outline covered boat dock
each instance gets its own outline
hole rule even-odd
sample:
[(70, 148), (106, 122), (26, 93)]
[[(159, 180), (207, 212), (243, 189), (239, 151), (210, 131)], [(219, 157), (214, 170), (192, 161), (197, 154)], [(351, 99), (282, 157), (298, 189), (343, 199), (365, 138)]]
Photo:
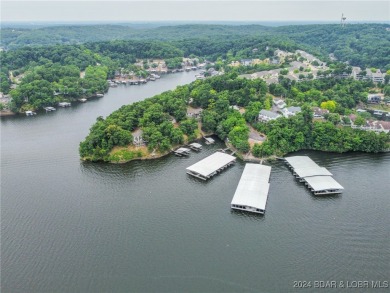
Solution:
[(234, 163), (236, 159), (235, 157), (221, 152), (217, 152), (186, 168), (188, 174), (203, 180), (207, 180), (225, 169)]
[(198, 143), (192, 143), (188, 145), (189, 148), (196, 151), (200, 151), (202, 149), (202, 145)]
[(47, 111), (46, 112), (56, 111), (57, 110), (53, 107), (45, 107), (43, 108)]
[(215, 140), (213, 138), (209, 137), (204, 137), (204, 138), (206, 142), (206, 144), (211, 145), (209, 144), (214, 144), (215, 142)]
[(329, 176), (315, 176), (313, 177), (309, 177), (305, 178), (305, 183), (314, 194), (319, 195), (342, 193), (343, 189), (344, 189), (333, 177)]
[(269, 180), (271, 171), (271, 167), (259, 164), (247, 163), (245, 167), (233, 198), (231, 204), (231, 208), (234, 209), (264, 214), (270, 185)]
[(66, 107), (70, 107), (71, 105), (71, 103), (67, 102), (61, 102), (57, 104), (59, 105), (58, 106), (65, 108)]
[(178, 149), (174, 151), (174, 154), (177, 156), (188, 156), (190, 151), (190, 149), (181, 147), (181, 148)]
[(332, 177), (333, 174), (323, 167), (318, 166), (313, 160), (306, 156), (296, 156), (285, 158), (286, 163), (292, 170), (294, 175), (300, 182), (304, 182), (314, 194), (318, 195), (323, 194), (330, 194), (341, 193), (344, 188)]

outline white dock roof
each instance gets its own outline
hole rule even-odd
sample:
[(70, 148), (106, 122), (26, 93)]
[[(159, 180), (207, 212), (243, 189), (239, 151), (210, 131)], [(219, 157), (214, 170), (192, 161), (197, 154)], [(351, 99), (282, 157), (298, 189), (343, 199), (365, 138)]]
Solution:
[(294, 169), (294, 171), (300, 178), (304, 178), (316, 176), (332, 176), (333, 174), (329, 172), (326, 168), (317, 166), (316, 167), (302, 168), (298, 168)]
[(197, 173), (205, 177), (208, 177), (219, 169), (234, 161), (235, 161), (236, 157), (221, 152), (217, 152), (196, 163), (185, 169), (196, 173)]
[(285, 159), (294, 169), (303, 168), (309, 168), (318, 167), (318, 165), (310, 158), (306, 156), (295, 156), (291, 157), (286, 157)]
[(178, 149), (174, 152), (183, 153), (191, 151), (189, 150), (191, 149), (181, 147), (181, 148)]
[(332, 190), (336, 189), (337, 190), (341, 189), (342, 190), (344, 189), (337, 181), (332, 178), (334, 177), (326, 176), (316, 176), (312, 177), (308, 177), (304, 179), (314, 191), (328, 190)]
[(269, 185), (269, 180), (271, 169), (271, 167), (263, 165), (257, 164), (250, 164), (246, 164), (246, 165), (235, 193), (231, 203), (233, 205), (242, 205), (256, 208), (264, 211), (265, 209), (270, 183)]
[(190, 146), (192, 146), (196, 148), (200, 148), (203, 146), (201, 144), (197, 143), (191, 143)]

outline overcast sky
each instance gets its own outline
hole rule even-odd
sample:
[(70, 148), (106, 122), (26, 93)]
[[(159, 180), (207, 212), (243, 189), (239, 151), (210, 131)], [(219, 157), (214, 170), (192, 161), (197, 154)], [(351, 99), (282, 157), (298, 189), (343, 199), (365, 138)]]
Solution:
[(66, 21), (101, 21), (105, 22), (114, 21), (127, 22), (140, 21), (259, 21), (339, 21), (343, 12), (349, 21), (390, 21), (390, 0), (370, 1), (350, 1), (346, 0), (330, 1), (319, 0), (301, 1), (292, 0), (276, 1), (190, 1), (185, 0), (169, 1), (98, 1), (94, 0), (74, 1), (22, 1), (13, 0), (9, 1), (1, 1), (1, 21), (53, 21), (57, 22)]

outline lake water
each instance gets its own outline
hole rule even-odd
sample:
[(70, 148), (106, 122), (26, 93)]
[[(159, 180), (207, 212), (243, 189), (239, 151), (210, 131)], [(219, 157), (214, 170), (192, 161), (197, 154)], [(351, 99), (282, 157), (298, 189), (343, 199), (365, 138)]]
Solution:
[[(272, 162), (271, 185), (265, 216), (230, 211), (230, 203), (244, 167), (240, 161), (208, 182), (200, 181), (187, 175), (184, 169), (224, 146), (219, 142), (185, 158), (170, 156), (152, 161), (139, 161), (121, 165), (80, 162), (78, 155), (78, 144), (88, 134), (88, 130), (98, 116), (105, 116), (122, 105), (140, 100), (194, 80), (195, 71), (166, 76), (161, 80), (142, 86), (124, 86), (112, 89), (102, 98), (47, 114), (41, 113), (34, 117), (18, 117), (3, 119), (1, 123), (1, 292), (371, 292), (388, 292), (389, 288), (373, 289), (370, 281), (380, 281), (384, 287), (390, 279), (390, 154), (339, 154), (315, 152), (299, 152), (308, 155), (320, 165), (329, 169), (346, 191), (340, 196), (315, 197), (300, 183), (296, 181), (286, 166), (280, 162)], [(336, 289), (316, 289), (314, 281), (338, 281)], [(354, 287), (354, 281), (369, 281), (369, 288), (340, 288), (339, 281)], [(294, 281), (311, 282), (308, 289), (294, 289)]]

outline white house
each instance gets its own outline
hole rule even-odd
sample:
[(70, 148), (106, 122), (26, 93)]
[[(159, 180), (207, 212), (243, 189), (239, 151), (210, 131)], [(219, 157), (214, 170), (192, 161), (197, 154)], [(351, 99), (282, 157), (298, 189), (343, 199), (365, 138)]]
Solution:
[(286, 107), (286, 104), (283, 99), (279, 99), (275, 98), (277, 99), (273, 99), (273, 104), (280, 109), (284, 109), (282, 108)]
[(297, 107), (293, 106), (292, 107), (284, 108), (282, 111), (283, 115), (287, 118), (291, 116), (295, 116), (297, 113), (301, 112), (301, 107)]

